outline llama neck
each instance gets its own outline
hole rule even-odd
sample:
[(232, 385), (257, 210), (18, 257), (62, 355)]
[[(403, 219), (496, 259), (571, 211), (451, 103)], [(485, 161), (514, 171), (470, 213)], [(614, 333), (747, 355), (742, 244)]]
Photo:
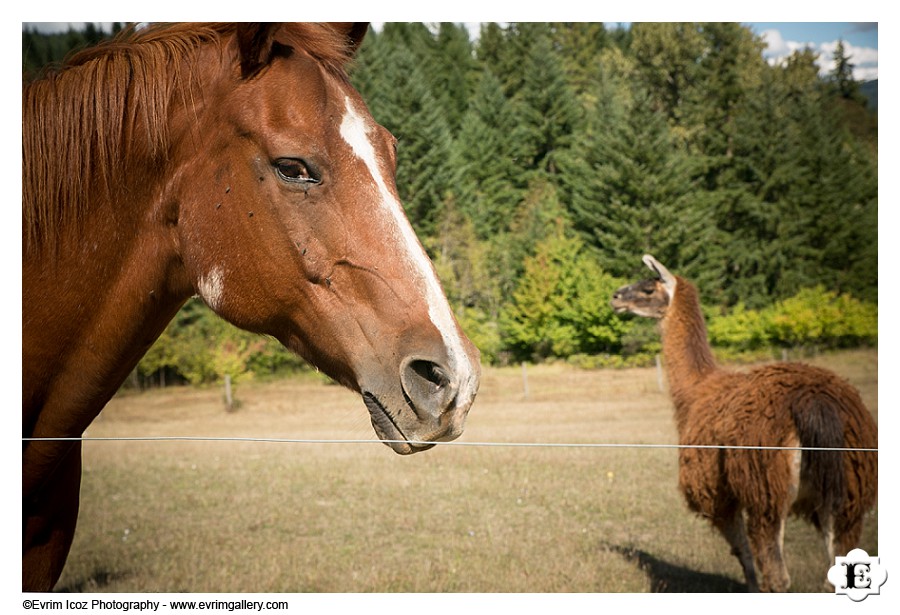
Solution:
[(696, 385), (709, 374), (716, 370), (716, 364), (708, 341), (706, 328), (696, 288), (684, 279), (678, 277), (675, 294), (670, 303), (666, 315), (661, 322), (663, 354), (665, 361), (670, 390), (678, 410), (686, 406)]

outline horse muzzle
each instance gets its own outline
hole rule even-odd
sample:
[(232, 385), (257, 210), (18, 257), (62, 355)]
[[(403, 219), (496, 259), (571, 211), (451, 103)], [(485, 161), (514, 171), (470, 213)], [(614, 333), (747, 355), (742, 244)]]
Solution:
[(462, 433), (468, 411), (472, 404), (479, 385), (480, 370), (453, 370), (442, 363), (422, 358), (412, 357), (404, 360), (400, 365), (399, 384), (380, 394), (364, 390), (363, 399), (370, 414), (372, 425), (378, 437), (398, 454), (406, 455), (432, 448), (436, 443), (454, 440)]

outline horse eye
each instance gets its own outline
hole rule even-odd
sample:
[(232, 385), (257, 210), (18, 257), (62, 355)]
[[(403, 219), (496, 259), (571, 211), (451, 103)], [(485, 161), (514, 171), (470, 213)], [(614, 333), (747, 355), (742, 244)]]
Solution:
[(302, 160), (296, 159), (289, 159), (283, 158), (275, 161), (274, 166), (280, 178), (286, 181), (296, 183), (319, 183), (320, 179), (315, 174), (307, 163)]

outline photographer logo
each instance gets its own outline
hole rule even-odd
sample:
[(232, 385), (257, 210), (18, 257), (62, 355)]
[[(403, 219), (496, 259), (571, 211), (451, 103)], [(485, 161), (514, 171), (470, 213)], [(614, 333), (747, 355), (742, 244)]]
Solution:
[(879, 557), (870, 557), (863, 549), (853, 549), (844, 557), (836, 557), (836, 563), (829, 570), (827, 575), (828, 579), (834, 586), (836, 595), (847, 595), (851, 600), (859, 602), (865, 599), (868, 595), (880, 593), (880, 588), (885, 582), (887, 578), (887, 571), (881, 566)]

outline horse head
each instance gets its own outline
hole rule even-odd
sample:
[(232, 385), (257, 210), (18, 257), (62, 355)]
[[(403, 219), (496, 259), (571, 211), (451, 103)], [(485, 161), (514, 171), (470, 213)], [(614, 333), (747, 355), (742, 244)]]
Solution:
[(343, 73), (340, 56), (327, 62), (309, 40), (314, 35), (324, 50), (329, 39), (339, 39), (349, 56), (362, 39), (363, 30), (347, 23), (298, 32), (293, 26), (240, 25), (231, 49), (237, 56), (223, 75), (209, 75), (181, 110), (182, 136), (172, 147), (178, 163), (164, 199), (173, 209), (174, 240), (186, 273), (197, 294), (215, 312), (238, 327), (273, 336), (339, 382), (362, 395), (376, 433), (398, 453), (408, 454), (459, 436), (480, 378), (479, 353), (461, 330), (450, 309), (432, 265), (404, 213), (395, 184), (396, 139), (374, 119)]

